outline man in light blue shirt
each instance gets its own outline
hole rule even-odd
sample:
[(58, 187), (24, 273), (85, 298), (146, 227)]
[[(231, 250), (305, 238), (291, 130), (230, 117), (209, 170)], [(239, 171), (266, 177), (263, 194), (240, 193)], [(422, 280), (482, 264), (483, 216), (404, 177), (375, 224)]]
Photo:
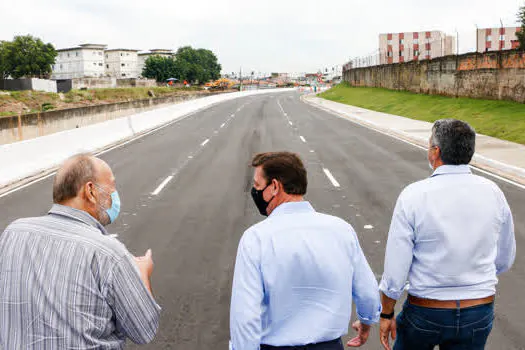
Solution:
[(379, 321), (380, 303), (377, 282), (360, 247), (356, 234), (351, 225), (336, 217), (318, 213), (303, 198), (307, 188), (307, 175), (303, 163), (297, 155), (288, 152), (261, 153), (254, 158), (252, 165), (255, 169), (252, 197), (261, 214), (270, 217), (246, 230), (239, 244), (234, 275), (230, 315), (231, 345), (232, 350), (289, 349), (294, 346), (299, 346), (303, 349), (343, 349), (341, 337), (347, 333), (352, 311), (352, 297), (356, 305), (358, 320), (353, 325), (359, 334), (347, 344), (351, 346), (360, 346), (366, 342), (370, 331), (370, 325)]
[[(493, 304), (498, 275), (508, 270), (515, 260), (516, 248), (512, 215), (503, 193), (492, 181), (472, 174), (468, 165), (475, 151), (475, 132), (466, 122), (450, 119), (435, 121), (429, 143), (428, 156), (430, 166), (434, 171), (431, 177), (406, 187), (399, 197), (394, 211), (387, 243), (384, 273), (380, 284), (383, 310), (381, 315), (380, 338), (385, 349), (389, 349), (389, 335), (396, 339), (393, 350), (429, 350), (438, 345), (444, 350), (469, 349), (483, 349), (491, 330), (494, 316)], [(397, 319), (393, 319), (395, 302), (402, 296), (408, 278), (408, 299)]]

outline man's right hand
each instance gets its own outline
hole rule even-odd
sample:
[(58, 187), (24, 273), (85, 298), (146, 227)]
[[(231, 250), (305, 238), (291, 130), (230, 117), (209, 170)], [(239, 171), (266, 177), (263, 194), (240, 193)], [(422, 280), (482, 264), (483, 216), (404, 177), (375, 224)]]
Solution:
[(154, 264), (153, 263), (152, 257), (152, 253), (151, 249), (148, 249), (145, 254), (144, 256), (134, 257), (140, 272), (143, 277), (150, 278), (153, 271)]
[(389, 339), (391, 335), (393, 341), (394, 340), (396, 339), (396, 321), (395, 317), (391, 319), (387, 319), (381, 318), (380, 321), (380, 340), (385, 350), (391, 350), (391, 348), (389, 344)]

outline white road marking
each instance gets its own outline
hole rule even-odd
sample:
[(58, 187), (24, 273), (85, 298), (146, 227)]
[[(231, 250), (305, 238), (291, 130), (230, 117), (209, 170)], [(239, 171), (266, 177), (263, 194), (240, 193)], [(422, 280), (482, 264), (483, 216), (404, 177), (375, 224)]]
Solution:
[(222, 128), (226, 125), (225, 124), (226, 123), (221, 124), (220, 128)]
[(375, 228), (371, 225), (366, 225), (365, 224), (364, 229), (368, 229), (369, 230)]
[(340, 185), (335, 178), (331, 173), (329, 170), (330, 169), (323, 168), (323, 170), (325, 174), (331, 182), (334, 187), (340, 187)]
[(205, 146), (209, 141), (209, 139), (206, 139), (205, 141), (201, 143), (201, 146)]
[(171, 175), (167, 177), (152, 193), (152, 195), (157, 196), (164, 188), (173, 178)]
[(277, 103), (281, 110), (283, 114), (283, 115), (287, 116), (286, 113), (283, 108), (282, 105), (281, 105), (279, 100), (277, 100)]
[(374, 243), (378, 244), (382, 243), (380, 241), (375, 241)]
[(118, 234), (109, 234), (108, 236), (112, 238), (117, 238), (118, 236)]
[(306, 143), (306, 139), (302, 136), (300, 136), (300, 139), (305, 143)]
[(229, 117), (232, 118), (236, 115), (234, 114), (233, 114)]
[(315, 151), (314, 150), (310, 150), (310, 153), (314, 153)]
[(188, 159), (193, 159), (193, 156), (189, 155), (191, 156), (188, 156)]
[(214, 134), (218, 134), (218, 131), (214, 131)]
[(293, 126), (293, 124), (290, 120), (289, 122), (289, 125), (292, 126)]

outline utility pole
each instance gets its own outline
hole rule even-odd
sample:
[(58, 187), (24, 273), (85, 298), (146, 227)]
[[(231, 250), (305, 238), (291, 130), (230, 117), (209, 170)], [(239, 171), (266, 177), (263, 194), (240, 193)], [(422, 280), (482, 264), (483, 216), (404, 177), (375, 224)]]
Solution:
[(240, 83), (239, 91), (242, 91), (242, 67), (240, 67), (239, 75), (239, 79)]
[(477, 24), (475, 25), (476, 27), (476, 52), (479, 52), (479, 29)]

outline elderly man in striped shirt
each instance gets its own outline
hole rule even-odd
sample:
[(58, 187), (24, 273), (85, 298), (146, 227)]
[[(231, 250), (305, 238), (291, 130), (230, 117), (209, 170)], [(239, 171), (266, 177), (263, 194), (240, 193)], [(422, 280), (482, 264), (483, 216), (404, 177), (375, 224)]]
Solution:
[(89, 155), (79, 155), (67, 160), (56, 175), (53, 187), (54, 204), (47, 216), (21, 219), (9, 225), (0, 237), (0, 349), (122, 349), (127, 337), (136, 343), (148, 343), (153, 339), (158, 327), (160, 310), (151, 293), (150, 281), (153, 265), (150, 250), (142, 257), (133, 257), (121, 243), (108, 235), (104, 227), (115, 220), (120, 210), (120, 200), (115, 187), (115, 179), (109, 166), (101, 160)]

